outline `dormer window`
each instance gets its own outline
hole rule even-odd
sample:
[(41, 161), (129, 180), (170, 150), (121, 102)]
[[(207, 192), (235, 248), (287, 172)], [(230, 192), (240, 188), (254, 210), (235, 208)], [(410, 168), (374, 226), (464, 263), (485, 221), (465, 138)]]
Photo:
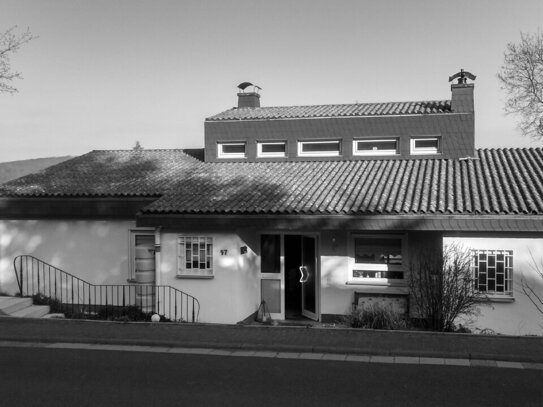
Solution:
[(286, 157), (286, 142), (283, 141), (279, 142), (257, 142), (257, 151), (258, 157)]
[(391, 138), (387, 139), (359, 139), (353, 141), (353, 155), (395, 155), (399, 153), (398, 148), (399, 142), (398, 138)]
[(440, 154), (441, 152), (441, 137), (423, 137), (419, 138), (411, 138), (411, 154), (415, 155), (419, 155)]
[(218, 158), (246, 158), (246, 142), (218, 142)]
[(341, 142), (338, 140), (326, 140), (322, 141), (298, 141), (298, 155), (302, 157), (316, 157), (335, 156), (339, 156), (341, 152)]

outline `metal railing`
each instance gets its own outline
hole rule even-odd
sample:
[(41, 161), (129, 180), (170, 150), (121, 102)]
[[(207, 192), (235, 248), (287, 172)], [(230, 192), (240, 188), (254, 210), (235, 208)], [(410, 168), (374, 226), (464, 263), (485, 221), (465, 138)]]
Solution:
[(61, 312), (70, 318), (133, 320), (148, 320), (152, 314), (159, 314), (162, 320), (181, 322), (198, 322), (200, 302), (194, 297), (171, 286), (139, 284), (114, 285), (92, 284), (30, 255), (21, 255), (14, 258), (14, 268), (20, 295), (24, 297), (33, 297), (35, 302), (50, 305), (53, 312)]

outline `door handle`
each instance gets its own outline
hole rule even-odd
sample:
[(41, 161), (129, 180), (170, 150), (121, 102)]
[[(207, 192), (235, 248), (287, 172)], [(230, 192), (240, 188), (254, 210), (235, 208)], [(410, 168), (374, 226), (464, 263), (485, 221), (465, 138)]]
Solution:
[[(308, 272), (306, 267), (304, 266), (300, 266), (299, 268), (301, 275), (301, 276), (299, 281), (302, 283), (308, 282), (307, 281), (309, 277), (309, 272)], [(304, 274), (305, 272), (305, 276)]]

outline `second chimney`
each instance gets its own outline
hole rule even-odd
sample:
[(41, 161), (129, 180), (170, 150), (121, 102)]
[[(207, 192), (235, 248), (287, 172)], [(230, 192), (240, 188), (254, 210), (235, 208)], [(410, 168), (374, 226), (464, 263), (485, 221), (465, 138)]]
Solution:
[(474, 83), (467, 83), (467, 79), (475, 80), (476, 76), (462, 69), (459, 72), (449, 78), (449, 83), (455, 79), (458, 79), (457, 83), (451, 85), (452, 98), (451, 99), (451, 107), (453, 112), (462, 113), (470, 113), (474, 112)]
[(451, 105), (453, 112), (462, 113), (474, 112), (474, 84), (452, 84), (451, 87), (452, 94)]

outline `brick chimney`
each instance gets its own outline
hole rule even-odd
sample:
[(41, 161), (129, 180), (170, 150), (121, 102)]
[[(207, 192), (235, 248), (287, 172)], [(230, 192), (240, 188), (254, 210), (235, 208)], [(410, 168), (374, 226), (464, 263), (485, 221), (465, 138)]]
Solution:
[(241, 92), (237, 94), (238, 98), (238, 108), (247, 107), (260, 107), (260, 94), (259, 94), (255, 92), (251, 92), (243, 93), (245, 92)]
[(462, 70), (449, 78), (449, 82), (455, 79), (458, 79), (458, 83), (452, 84), (451, 89), (452, 94), (451, 101), (451, 107), (453, 112), (462, 113), (474, 112), (474, 83), (467, 83), (467, 78), (473, 80), (477, 77), (469, 72)]
[[(238, 98), (238, 108), (249, 107), (260, 107), (260, 94), (257, 92), (262, 89), (260, 87), (249, 82), (244, 82), (238, 85), (238, 89), (241, 91), (237, 94)], [(245, 92), (245, 88), (251, 87), (253, 88), (251, 92)]]

